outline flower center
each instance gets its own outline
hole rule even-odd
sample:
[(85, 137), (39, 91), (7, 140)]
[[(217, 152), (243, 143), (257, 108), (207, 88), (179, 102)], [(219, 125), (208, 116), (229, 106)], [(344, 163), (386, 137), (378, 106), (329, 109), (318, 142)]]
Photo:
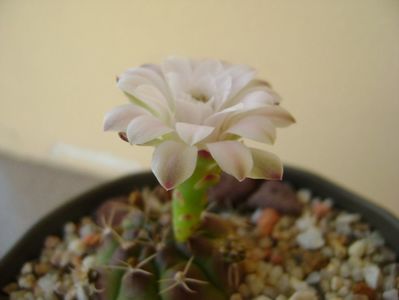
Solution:
[(192, 97), (196, 100), (200, 102), (206, 103), (207, 101), (208, 103), (209, 97), (203, 93), (199, 91), (192, 91), (191, 94)]

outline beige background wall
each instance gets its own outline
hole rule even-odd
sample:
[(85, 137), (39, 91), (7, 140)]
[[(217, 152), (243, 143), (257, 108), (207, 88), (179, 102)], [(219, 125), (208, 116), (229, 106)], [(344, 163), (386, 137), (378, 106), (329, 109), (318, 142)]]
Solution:
[(130, 147), (111, 134), (106, 134), (101, 131), (103, 113), (125, 100), (115, 86), (115, 76), (127, 68), (146, 62), (159, 62), (169, 54), (222, 58), (232, 62), (248, 64), (258, 69), (261, 77), (269, 80), (284, 99), (283, 105), (296, 116), (298, 123), (293, 127), (281, 130), (274, 150), (286, 162), (316, 171), (380, 203), (399, 215), (398, 193), (399, 165), (398, 119), (399, 105), (399, 1), (346, 0), (326, 1), (315, 0), (295, 1), (240, 0), (197, 1), (183, 0), (101, 1), (97, 0), (41, 1), (0, 0), (0, 150), (74, 168), (115, 176), (120, 173), (150, 166), (151, 148)]

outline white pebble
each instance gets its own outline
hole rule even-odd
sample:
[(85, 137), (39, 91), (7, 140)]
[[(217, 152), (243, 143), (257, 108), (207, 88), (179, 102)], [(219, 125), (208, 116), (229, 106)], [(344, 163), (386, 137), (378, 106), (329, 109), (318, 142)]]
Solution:
[(351, 270), (348, 264), (349, 263), (343, 263), (340, 267), (340, 276), (345, 277), (343, 278), (348, 278), (350, 276), (351, 272)]
[(307, 283), (311, 285), (316, 284), (320, 282), (321, 276), (319, 272), (315, 271), (311, 273), (307, 276), (306, 281)]
[(290, 282), (291, 285), (294, 290), (299, 291), (308, 290), (309, 288), (308, 284), (306, 282), (299, 280), (294, 277), (291, 277)]
[(24, 264), (21, 270), (21, 273), (24, 274), (28, 274), (33, 272), (33, 268), (32, 263), (28, 262)]
[(93, 224), (84, 224), (79, 230), (79, 235), (82, 239), (83, 238), (95, 232), (95, 228)]
[(338, 215), (335, 221), (337, 222), (335, 223), (346, 224), (350, 224), (359, 220), (360, 220), (360, 215), (358, 214), (352, 214), (345, 212), (343, 212)]
[(35, 283), (35, 278), (32, 274), (28, 274), (23, 276), (18, 279), (18, 285), (23, 288), (26, 289), (28, 289), (33, 288), (33, 287)]
[(304, 202), (302, 203), (308, 203), (311, 199), (311, 195), (312, 197), (311, 191), (308, 189), (300, 189), (297, 191), (297, 195), (300, 201)]
[(75, 233), (76, 229), (76, 225), (72, 222), (69, 222), (64, 225), (64, 231), (66, 235), (69, 235)]
[(337, 291), (343, 286), (343, 282), (342, 278), (338, 277), (339, 276), (334, 276), (331, 280), (331, 290), (333, 291)]
[(297, 236), (297, 241), (300, 246), (305, 249), (311, 250), (315, 250), (321, 248), (325, 243), (321, 232), (318, 228), (314, 227), (310, 227), (310, 228), (303, 232)]
[(362, 239), (360, 240), (358, 240), (351, 244), (348, 250), (348, 252), (350, 256), (361, 257), (364, 255), (367, 247), (367, 243), (366, 240)]
[(85, 252), (86, 248), (84, 243), (82, 240), (78, 239), (71, 240), (68, 246), (68, 250), (77, 255), (81, 255)]
[(257, 223), (263, 212), (263, 209), (259, 208), (251, 215), (251, 222), (255, 224)]
[(293, 294), (289, 299), (290, 300), (317, 300), (318, 298), (316, 294), (313, 290), (301, 290), (303, 291), (298, 291)]
[(249, 287), (250, 290), (253, 296), (255, 296), (259, 295), (262, 291), (264, 287), (264, 286), (263, 282), (257, 277), (255, 279), (248, 283)]
[(255, 300), (270, 300), (272, 299), (268, 297), (263, 295), (259, 295), (261, 296), (258, 296), (252, 299)]
[(315, 217), (309, 215), (305, 215), (298, 219), (297, 220), (295, 224), (297, 228), (301, 231), (304, 231), (315, 225), (316, 221)]
[(363, 273), (361, 268), (358, 268), (356, 267), (352, 269), (352, 278), (355, 282), (359, 282), (363, 280)]
[(243, 300), (243, 299), (241, 295), (242, 294), (236, 293), (232, 295), (231, 294), (230, 300)]
[(259, 277), (261, 278), (265, 278), (268, 273), (269, 273), (271, 268), (272, 268), (272, 265), (267, 263), (263, 261), (260, 261), (257, 266), (256, 272)]
[(278, 281), (282, 275), (283, 274), (283, 270), (281, 266), (277, 265), (272, 268), (269, 275), (269, 281), (272, 285), (276, 285)]
[(249, 287), (245, 284), (241, 284), (238, 289), (239, 293), (244, 297), (249, 297), (251, 293)]
[(39, 279), (37, 283), (38, 283), (38, 285), (43, 292), (44, 294), (47, 298), (45, 299), (52, 299), (51, 296), (52, 296), (57, 283), (58, 277), (58, 276), (59, 275), (55, 274), (48, 273)]
[(390, 290), (395, 288), (396, 282), (396, 278), (395, 276), (389, 275), (390, 276), (384, 277), (383, 286), (384, 290)]
[(349, 294), (350, 290), (347, 286), (343, 286), (338, 290), (337, 294), (342, 297), (343, 297)]
[(383, 298), (383, 300), (399, 300), (399, 293), (398, 289), (390, 289), (392, 290), (384, 291), (382, 296)]
[(230, 296), (230, 300), (242, 300), (242, 298), (240, 294), (238, 293), (236, 293)]
[(290, 279), (289, 275), (285, 273), (280, 278), (277, 283), (277, 286), (276, 286), (281, 293), (285, 293), (290, 290), (291, 286)]
[(85, 257), (82, 262), (82, 269), (86, 272), (87, 272), (94, 267), (96, 263), (96, 259), (94, 255), (89, 255)]
[(366, 266), (363, 270), (363, 275), (366, 282), (368, 286), (372, 288), (372, 289), (376, 289), (379, 283), (380, 277), (380, 269), (375, 265), (368, 265), (370, 266)]

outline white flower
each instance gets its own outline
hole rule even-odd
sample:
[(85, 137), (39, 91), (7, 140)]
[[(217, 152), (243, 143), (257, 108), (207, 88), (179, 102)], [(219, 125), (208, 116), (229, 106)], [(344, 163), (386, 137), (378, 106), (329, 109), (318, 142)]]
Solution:
[(160, 65), (146, 65), (128, 70), (119, 77), (117, 85), (129, 98), (131, 103), (119, 106), (106, 114), (103, 129), (125, 133), (130, 144), (155, 146), (152, 162), (152, 169), (159, 182), (167, 189), (171, 189), (188, 179), (194, 171), (199, 149), (208, 151), (223, 171), (241, 180), (247, 177), (254, 178), (279, 179), (282, 175), (282, 166), (278, 157), (271, 153), (262, 150), (246, 147), (240, 139), (245, 138), (268, 144), (274, 143), (276, 127), (288, 126), (295, 121), (288, 112), (279, 106), (279, 98), (267, 83), (254, 78), (255, 71), (247, 66), (230, 64), (216, 60), (190, 60), (186, 58), (170, 57)]

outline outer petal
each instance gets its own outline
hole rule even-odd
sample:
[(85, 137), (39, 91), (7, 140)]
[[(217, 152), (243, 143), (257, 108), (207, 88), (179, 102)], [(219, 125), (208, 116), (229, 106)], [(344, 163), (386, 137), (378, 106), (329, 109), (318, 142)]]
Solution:
[(147, 64), (140, 67), (127, 70), (124, 75), (129, 76), (131, 82), (136, 82), (136, 87), (141, 84), (150, 85), (154, 85), (164, 96), (168, 102), (170, 108), (174, 110), (174, 103), (172, 97), (171, 97), (169, 88), (161, 70), (161, 68), (157, 65), (151, 64)]
[(179, 100), (176, 100), (176, 105), (175, 118), (176, 122), (182, 122), (196, 124), (201, 124), (205, 118), (211, 115), (212, 111), (211, 107), (207, 103), (197, 102), (191, 101), (187, 99), (183, 99)]
[(275, 140), (276, 136), (276, 131), (274, 126), (266, 117), (256, 116), (248, 116), (239, 120), (235, 123), (231, 123), (233, 124), (225, 131), (228, 133), (232, 133), (238, 135), (242, 137), (251, 139), (259, 142), (273, 144)]
[(188, 58), (170, 57), (163, 62), (162, 66), (162, 71), (164, 75), (172, 93), (177, 97), (180, 91), (186, 91), (189, 86), (189, 84), (192, 74), (192, 69), (191, 62)]
[(261, 91), (262, 91), (271, 95), (272, 96), (273, 104), (277, 104), (280, 102), (280, 98), (270, 87), (268, 83), (263, 81), (257, 80), (253, 80), (248, 83), (248, 84), (232, 97), (231, 97), (223, 104), (222, 109), (236, 104), (242, 102), (246, 96), (254, 92)]
[(242, 113), (243, 117), (245, 115), (259, 115), (265, 117), (267, 117), (275, 126), (280, 127), (285, 127), (295, 123), (295, 120), (293, 116), (287, 111), (278, 105), (264, 105), (266, 106), (255, 108), (249, 109)]
[(120, 89), (128, 96), (130, 101), (134, 104), (143, 108), (155, 115), (164, 117), (167, 116), (170, 109), (170, 101), (167, 100), (168, 95), (164, 95), (152, 82), (148, 82), (148, 78), (143, 77), (137, 74), (133, 76), (129, 74), (125, 73), (119, 79), (117, 84)]
[(212, 156), (224, 172), (228, 173), (236, 178), (240, 181), (244, 180), (251, 170), (253, 166), (253, 162), (252, 157), (250, 150), (241, 143), (237, 141), (221, 141), (207, 144), (208, 149)]
[(174, 73), (179, 74), (184, 78), (185, 76), (185, 78), (192, 73), (192, 67), (190, 59), (182, 57), (178, 57), (172, 56), (166, 59), (163, 63), (161, 67), (164, 74), (170, 73)]
[(252, 154), (253, 162), (253, 167), (248, 177), (256, 179), (261, 179), (280, 180), (282, 179), (283, 171), (283, 167), (281, 162), (279, 158), (275, 154), (265, 151), (253, 148), (249, 148)]
[(156, 118), (152, 116), (139, 116), (129, 123), (126, 131), (128, 139), (131, 144), (143, 144), (151, 141), (165, 134), (173, 131), (173, 129), (164, 125), (161, 121)]
[(274, 105), (270, 107), (264, 107), (258, 110), (259, 114), (263, 115), (267, 115), (274, 124), (279, 127), (285, 127), (290, 125), (296, 122), (295, 118), (291, 115), (288, 111), (281, 107), (276, 105)]
[(242, 89), (253, 79), (255, 74), (255, 70), (247, 66), (243, 65), (232, 65), (226, 69), (226, 73), (230, 75), (232, 78), (232, 85), (230, 97), (234, 96), (236, 94)]
[(125, 104), (116, 107), (111, 110), (105, 114), (103, 125), (104, 131), (126, 131), (128, 124), (135, 118), (142, 115), (147, 115), (148, 113), (147, 111), (139, 107), (135, 106), (131, 104)]
[(271, 105), (275, 104), (276, 101), (274, 95), (264, 90), (257, 90), (259, 91), (254, 91), (244, 96), (242, 100), (241, 101), (246, 107), (251, 108), (255, 108), (266, 105)]
[(224, 121), (227, 118), (242, 110), (244, 108), (243, 104), (240, 103), (234, 106), (230, 107), (211, 115), (203, 121), (206, 125), (215, 126), (220, 126)]
[(213, 132), (214, 128), (215, 127), (194, 124), (179, 122), (180, 123), (176, 123), (176, 130), (181, 139), (188, 144), (192, 146), (193, 145), (201, 141), (207, 137)]
[(153, 85), (140, 85), (133, 91), (133, 95), (142, 100), (149, 105), (156, 109), (157, 111), (160, 115), (164, 115), (170, 112), (169, 102), (168, 101), (163, 93)]
[(153, 154), (152, 163), (152, 170), (158, 180), (163, 187), (168, 190), (172, 189), (190, 177), (193, 173), (196, 166), (197, 154), (197, 148), (195, 147), (188, 146), (182, 143), (173, 141), (165, 141), (156, 148)]

